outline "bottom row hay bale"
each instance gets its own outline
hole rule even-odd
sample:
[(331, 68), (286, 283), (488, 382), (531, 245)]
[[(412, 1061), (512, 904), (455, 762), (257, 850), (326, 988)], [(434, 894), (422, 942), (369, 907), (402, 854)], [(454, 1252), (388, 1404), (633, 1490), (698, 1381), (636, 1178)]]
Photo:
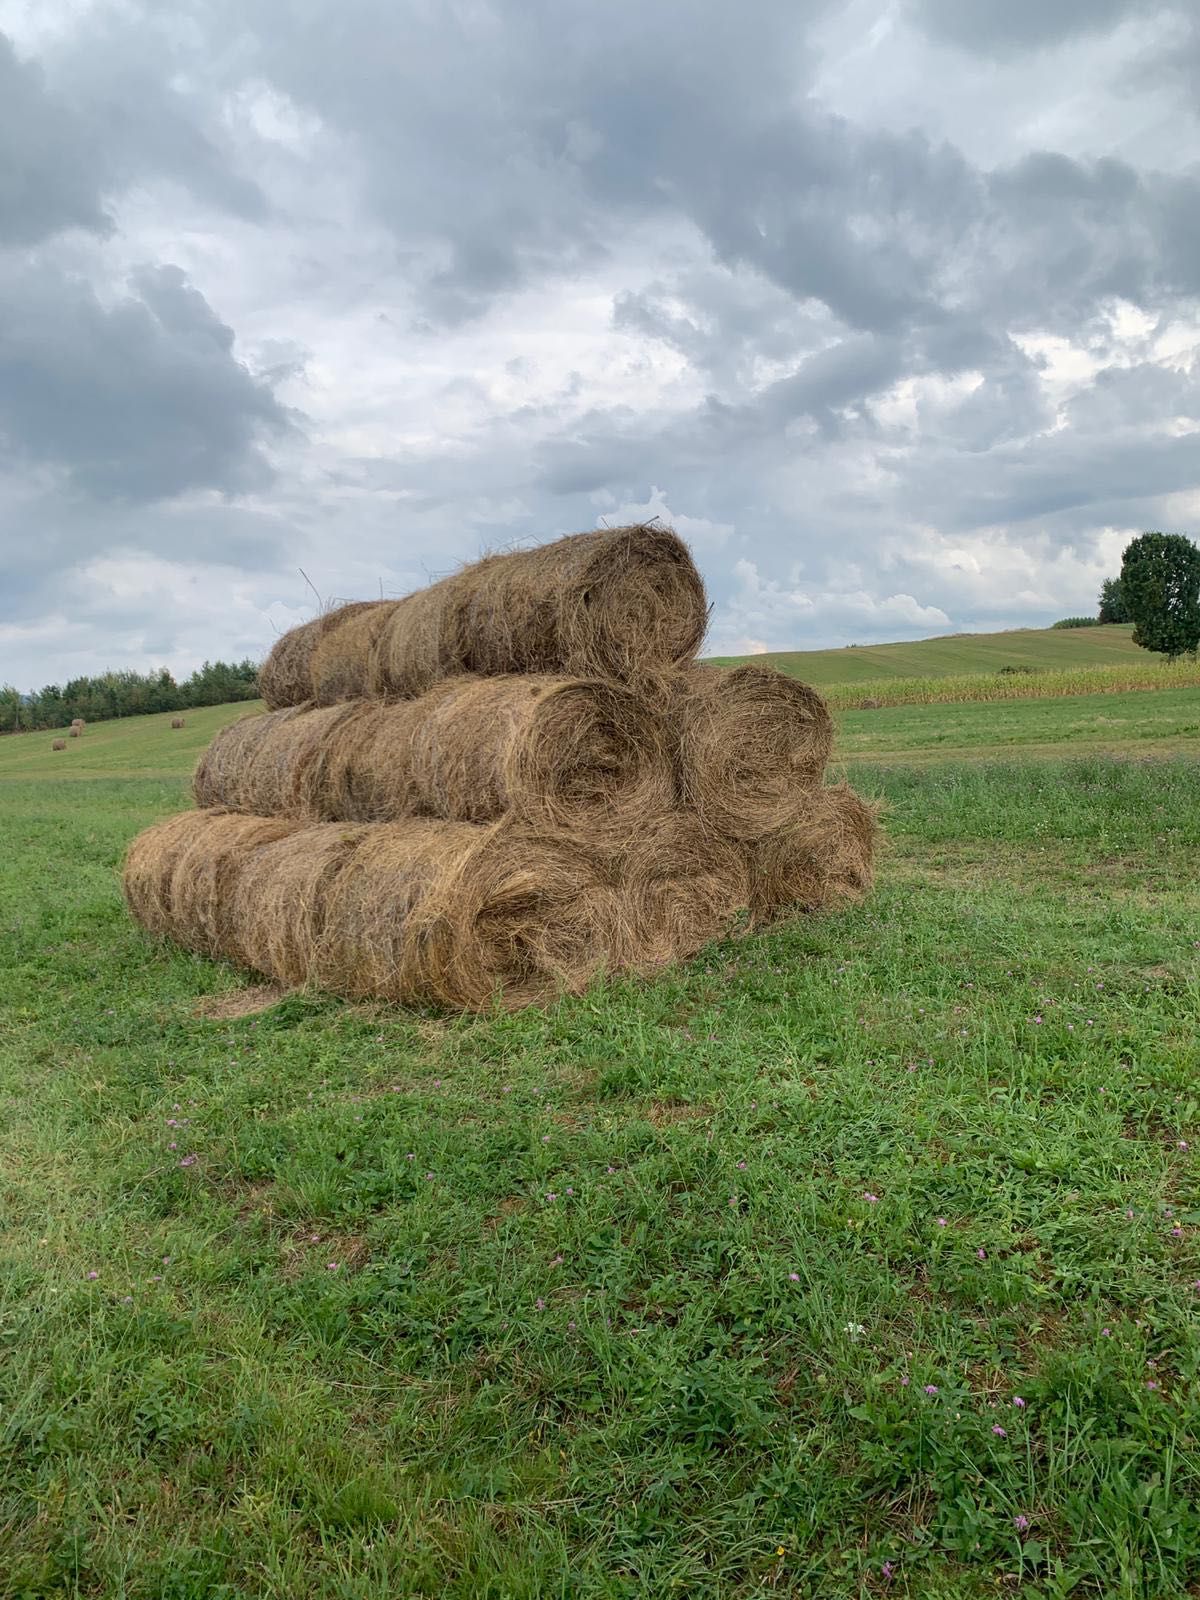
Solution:
[(209, 809), (185, 812), (150, 828), (132, 843), (125, 863), (124, 890), (131, 911), (145, 927), (205, 954), (248, 966), (288, 986), (310, 985), (347, 995), (479, 1010), (497, 1001), (510, 1008), (582, 990), (603, 973), (653, 971), (753, 922), (767, 923), (797, 903), (814, 909), (863, 894), (870, 884), (875, 821), (871, 808), (844, 785), (814, 792), (806, 820), (750, 848), (708, 833), (695, 815), (676, 811), (648, 817), (623, 850), (596, 846), (582, 837), (543, 835), (508, 819), (488, 826), (426, 818), (384, 823), (306, 823)]
[(685, 816), (651, 819), (634, 847), (618, 856), (561, 836), (542, 837), (506, 821), (488, 827), (418, 818), (400, 823), (302, 825), (293, 821), (198, 809), (161, 822), (134, 841), (127, 858), (124, 883), (129, 908), (146, 927), (197, 950), (250, 966), (288, 985), (310, 984), (344, 994), (480, 1009), (496, 999), (509, 1007), (583, 989), (603, 971), (645, 971), (693, 953), (730, 929), (748, 904), (749, 882), (743, 855), (720, 844), (706, 851), (698, 823)]
[(756, 925), (764, 925), (797, 908), (820, 910), (841, 901), (862, 899), (872, 887), (878, 827), (876, 808), (843, 783), (814, 790), (804, 815), (789, 827), (747, 848), (751, 909)]
[(65, 738), (57, 738), (52, 741), (52, 751), (59, 751), (67, 749), (67, 742)]

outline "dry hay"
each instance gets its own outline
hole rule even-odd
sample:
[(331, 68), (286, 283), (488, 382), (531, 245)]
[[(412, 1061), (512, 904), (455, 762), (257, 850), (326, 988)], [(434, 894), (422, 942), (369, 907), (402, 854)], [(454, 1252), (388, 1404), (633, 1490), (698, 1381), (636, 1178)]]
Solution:
[(67, 749), (67, 742), (65, 738), (57, 738), (52, 741), (52, 751), (61, 751)]
[(419, 814), (450, 820), (485, 822), (510, 814), (544, 831), (584, 829), (592, 840), (633, 835), (642, 818), (663, 811), (672, 802), (674, 781), (665, 728), (649, 702), (625, 685), (534, 675), (448, 678), (416, 700), (387, 705), (367, 701), (311, 710), (292, 708), (238, 721), (219, 733), (197, 767), (193, 789), (198, 805), (319, 820), (388, 821)]
[(327, 611), (311, 621), (287, 632), (277, 640), (258, 674), (259, 693), (270, 709), (302, 703), (312, 696), (312, 666), (316, 649), (325, 635), (361, 613), (377, 606), (383, 602), (359, 601), (345, 604)]
[(581, 989), (624, 948), (621, 897), (605, 879), (595, 857), (579, 843), (544, 839), (508, 822), (490, 827), (419, 819), (387, 824), (301, 826), (217, 811), (192, 811), (157, 825), (133, 842), (125, 867), (125, 892), (130, 908), (144, 926), (206, 952), (242, 962), (285, 984), (312, 983), (341, 993), (481, 1009), (497, 999), (509, 1007)]
[(199, 997), (191, 1007), (191, 1014), (199, 1019), (218, 1021), (231, 1021), (258, 1014), (279, 1004), (287, 995), (282, 987), (272, 984), (248, 985), (248, 986), (216, 994)]
[(378, 641), (401, 601), (373, 603), (327, 631), (318, 642), (312, 656), (308, 692), (318, 705), (325, 706), (356, 699), (372, 694), (380, 676), (377, 663)]
[(70, 724), (71, 727), (82, 731), (86, 725), (84, 719), (80, 718), (73, 718)]
[(729, 670), (698, 666), (665, 681), (664, 688), (677, 729), (680, 798), (714, 832), (749, 842), (791, 826), (804, 814), (809, 793), (821, 780), (832, 749), (833, 727), (824, 699), (810, 686), (763, 666), (747, 665)]
[[(328, 736), (331, 723), (346, 713), (344, 708), (312, 712), (303, 707), (287, 707), (277, 711), (242, 717), (220, 730), (199, 759), (193, 778), (193, 798), (200, 807), (219, 807), (254, 814), (313, 820), (304, 799), (309, 787), (309, 768), (322, 758), (323, 740)], [(306, 720), (307, 737), (297, 740), (292, 730)]]
[(282, 636), (259, 674), (260, 693), (272, 710), (313, 699), (326, 704), (367, 695), (414, 698), (445, 677), (465, 674), (545, 673), (629, 681), (651, 670), (665, 670), (693, 659), (708, 623), (704, 585), (685, 545), (670, 529), (641, 525), (576, 534), (532, 549), (489, 556), (401, 600), (344, 606)]
[(296, 831), (295, 822), (209, 811), (186, 811), (151, 827), (135, 838), (126, 856), (122, 885), (129, 910), (144, 927), (207, 954), (235, 959), (240, 958), (228, 909), (234, 880), (255, 849)]
[(72, 724), (68, 730), (68, 738), (77, 738), (81, 737), (83, 730), (82, 726)]
[(878, 831), (877, 810), (845, 783), (813, 790), (804, 814), (785, 829), (748, 847), (752, 910), (757, 923), (769, 922), (790, 909), (822, 909), (840, 901), (861, 899), (872, 886), (875, 844)]
[(627, 918), (626, 937), (621, 964), (642, 972), (691, 956), (708, 943), (732, 933), (749, 911), (752, 892), (747, 857), (734, 843), (708, 831), (696, 816), (676, 811), (646, 818), (615, 862)]
[(171, 730), (178, 730), (185, 728), (185, 719), (182, 717), (172, 717), (170, 724)]

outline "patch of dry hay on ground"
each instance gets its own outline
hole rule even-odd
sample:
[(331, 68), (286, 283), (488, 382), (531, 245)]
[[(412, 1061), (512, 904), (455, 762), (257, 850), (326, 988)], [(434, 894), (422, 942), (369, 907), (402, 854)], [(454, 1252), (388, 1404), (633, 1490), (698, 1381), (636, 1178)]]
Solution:
[(313, 663), (316, 650), (325, 635), (351, 619), (381, 604), (376, 601), (355, 601), (330, 609), (311, 621), (287, 632), (277, 640), (258, 674), (259, 693), (270, 710), (299, 704), (311, 698)]
[(273, 1007), (286, 997), (287, 991), (277, 984), (251, 985), (228, 992), (200, 997), (191, 1007), (192, 1015), (203, 1020), (224, 1021), (235, 1020), (254, 1015)]
[(385, 705), (366, 701), (312, 710), (292, 708), (236, 722), (218, 734), (198, 765), (192, 790), (199, 805), (325, 820), (387, 821), (417, 815), (483, 823), (509, 814), (545, 831), (585, 828), (593, 838), (627, 836), (643, 817), (663, 811), (672, 803), (674, 780), (665, 726), (649, 701), (625, 685), (533, 675), (448, 678), (417, 700)]
[(795, 909), (819, 910), (864, 897), (873, 884), (875, 847), (878, 833), (877, 810), (844, 783), (813, 790), (804, 814), (784, 830), (747, 847), (752, 909), (756, 923), (766, 924)]
[(695, 667), (664, 682), (677, 732), (680, 798), (710, 829), (730, 838), (752, 841), (787, 828), (804, 814), (808, 792), (820, 782), (832, 749), (833, 727), (826, 703), (812, 687), (765, 667), (747, 665), (732, 669)]

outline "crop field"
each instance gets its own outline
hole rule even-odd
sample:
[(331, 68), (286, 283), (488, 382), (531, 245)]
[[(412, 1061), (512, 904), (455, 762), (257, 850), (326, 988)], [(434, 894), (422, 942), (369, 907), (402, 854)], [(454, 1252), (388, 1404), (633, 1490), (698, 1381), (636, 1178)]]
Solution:
[(858, 788), (886, 802), (878, 890), (863, 906), (721, 945), (653, 982), (617, 982), (543, 1010), (468, 1018), (262, 991), (252, 976), (154, 942), (123, 914), (117, 866), (133, 833), (182, 804), (194, 756), (241, 706), (98, 725), (58, 754), (44, 735), (0, 739), (0, 1596), (137, 1600), (521, 1600), (750, 1595), (1166, 1599), (1200, 1587), (1200, 880), (1200, 691), (1177, 690), (840, 712), (837, 751)]
[(846, 709), (874, 701), (875, 708), (908, 705), (943, 704), (1058, 698), (1152, 690), (1159, 693), (1190, 689), (1194, 700), (1200, 685), (1200, 662), (1185, 658), (1173, 663), (1151, 659), (1114, 666), (1092, 666), (1064, 669), (1025, 669), (1015, 672), (981, 673), (904, 678), (885, 678), (824, 686), (823, 693), (832, 709)]
[(1132, 626), (1116, 624), (1077, 629), (1022, 629), (996, 633), (952, 635), (918, 641), (814, 651), (779, 652), (749, 657), (715, 657), (719, 665), (751, 660), (762, 662), (826, 689), (830, 685), (861, 684), (889, 678), (923, 678), (997, 673), (1004, 666), (1023, 666), (1038, 670), (1073, 670), (1099, 666), (1155, 665), (1159, 660), (1132, 643)]

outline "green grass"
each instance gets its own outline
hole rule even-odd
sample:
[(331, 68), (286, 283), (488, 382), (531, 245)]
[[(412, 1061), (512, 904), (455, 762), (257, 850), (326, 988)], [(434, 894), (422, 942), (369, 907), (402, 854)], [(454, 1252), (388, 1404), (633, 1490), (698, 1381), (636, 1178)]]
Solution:
[[(174, 1600), (748, 1596), (1184, 1596), (1200, 1585), (1200, 1204), (1198, 759), (1102, 759), (933, 761), (929, 742), (952, 713), (959, 749), (980, 756), (987, 717), (1069, 751), (1076, 701), (855, 713), (842, 722), (859, 785), (887, 798), (889, 839), (876, 894), (865, 906), (720, 948), (655, 984), (624, 984), (516, 1017), (454, 1018), (298, 995), (238, 1021), (197, 1010), (243, 990), (247, 976), (148, 940), (122, 914), (116, 868), (130, 835), (183, 800), (190, 752), (142, 720), (88, 731), (67, 785), (59, 757), (13, 772), (30, 740), (0, 741), (0, 1328), (0, 1595)], [(1131, 744), (1155, 697), (1136, 695), (1122, 734)]]
[[(1191, 687), (1153, 692), (1108, 693), (1034, 700), (913, 704), (867, 711), (834, 707), (838, 756), (849, 765), (878, 758), (901, 758), (908, 762), (957, 758), (984, 759), (1020, 751), (1028, 755), (1061, 757), (1102, 753), (1141, 755), (1188, 751), (1200, 755), (1200, 692)], [(229, 721), (261, 710), (261, 701), (215, 707), (189, 714), (185, 730), (170, 730), (170, 716), (133, 718), (95, 724), (63, 752), (53, 752), (49, 733), (0, 738), (0, 780), (96, 779), (114, 775), (161, 780), (165, 784), (186, 782), (198, 756), (215, 732)]]
[(919, 678), (996, 672), (1005, 665), (1024, 665), (1039, 669), (1069, 669), (1105, 665), (1121, 666), (1155, 659), (1133, 644), (1131, 625), (1107, 625), (1075, 630), (1025, 629), (994, 633), (953, 635), (912, 642), (812, 651), (780, 652), (754, 656), (712, 658), (722, 664), (752, 660), (765, 663), (821, 687), (890, 678)]

